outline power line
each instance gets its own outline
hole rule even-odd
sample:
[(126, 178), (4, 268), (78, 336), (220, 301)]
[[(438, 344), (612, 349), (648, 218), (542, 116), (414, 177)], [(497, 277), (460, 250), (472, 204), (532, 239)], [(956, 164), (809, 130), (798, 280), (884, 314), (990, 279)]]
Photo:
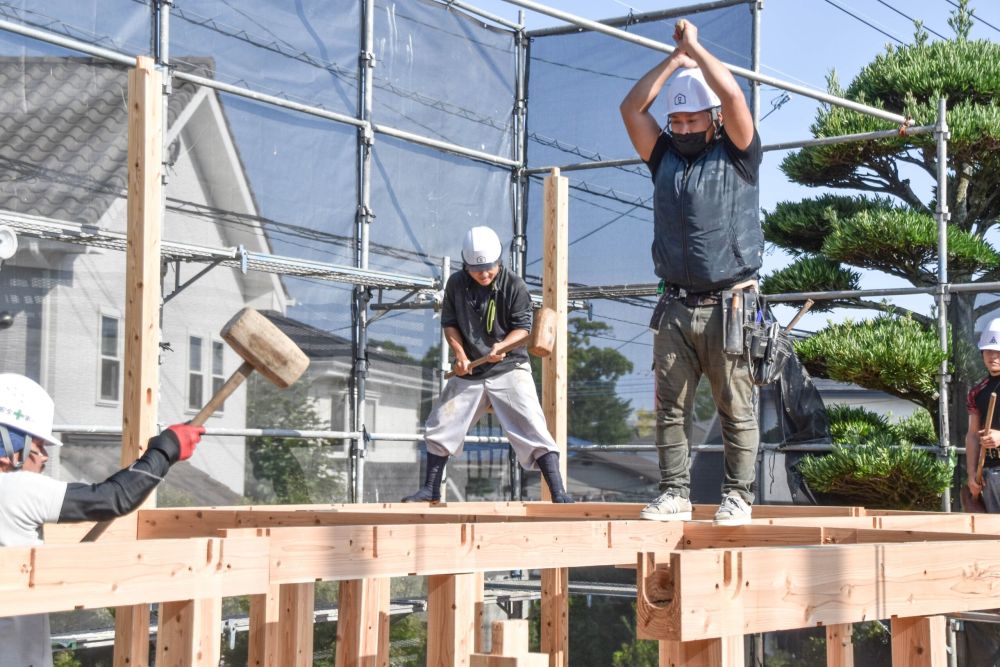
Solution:
[[(973, 9), (968, 9), (969, 15), (981, 23), (989, 27), (995, 31), (1000, 32), (1000, 28), (997, 27), (983, 19), (980, 16), (976, 15)], [(957, 8), (961, 8), (960, 5), (952, 0), (945, 0), (950, 4)]]
[[(876, 0), (881, 4), (896, 13), (916, 24), (918, 23), (918, 19), (915, 19), (895, 7), (884, 0)], [(924, 25), (923, 21), (919, 21), (921, 27), (943, 40), (947, 40), (948, 38), (936, 31)]]
[(906, 45), (903, 41), (849, 10), (839, 5), (832, 0), (824, 0), (828, 4), (845, 13), (862, 23), (895, 41), (896, 42), (901, 45)]

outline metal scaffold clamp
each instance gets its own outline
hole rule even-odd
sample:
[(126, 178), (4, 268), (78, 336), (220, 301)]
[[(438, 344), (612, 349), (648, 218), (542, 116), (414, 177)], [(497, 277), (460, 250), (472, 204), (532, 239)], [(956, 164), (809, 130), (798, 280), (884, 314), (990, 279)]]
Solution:
[(248, 271), (249, 260), (247, 251), (244, 245), (240, 244), (237, 249), (237, 255), (239, 256), (240, 264), (240, 269), (242, 274), (246, 275)]

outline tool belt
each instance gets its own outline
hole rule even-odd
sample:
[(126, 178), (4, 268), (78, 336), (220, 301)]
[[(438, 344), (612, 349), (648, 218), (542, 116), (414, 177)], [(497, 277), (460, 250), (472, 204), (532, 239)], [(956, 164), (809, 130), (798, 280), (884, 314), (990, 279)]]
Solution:
[(694, 308), (718, 305), (722, 299), (722, 290), (709, 292), (695, 293), (689, 292), (683, 288), (673, 285), (669, 285), (664, 288), (663, 298), (667, 300), (675, 300), (679, 301), (688, 308)]

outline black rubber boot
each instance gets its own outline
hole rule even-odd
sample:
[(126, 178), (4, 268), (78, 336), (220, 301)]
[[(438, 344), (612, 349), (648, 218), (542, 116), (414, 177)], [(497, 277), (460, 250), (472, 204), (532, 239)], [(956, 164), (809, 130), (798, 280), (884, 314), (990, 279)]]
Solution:
[(439, 502), (441, 498), (440, 494), (440, 490), (446, 464), (449, 457), (435, 455), (428, 451), (427, 454), (427, 467), (425, 481), (424, 485), (415, 493), (403, 498), (401, 502)]
[(569, 495), (564, 488), (559, 465), (559, 454), (556, 452), (549, 452), (535, 460), (549, 489), (551, 494), (551, 502), (556, 503), (574, 503), (573, 497)]

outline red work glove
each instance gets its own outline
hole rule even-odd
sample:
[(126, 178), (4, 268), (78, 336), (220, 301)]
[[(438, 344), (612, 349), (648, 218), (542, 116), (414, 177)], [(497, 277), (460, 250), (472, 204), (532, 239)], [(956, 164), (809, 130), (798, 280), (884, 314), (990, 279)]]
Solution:
[(179, 443), (180, 449), (179, 461), (183, 461), (189, 459), (193, 454), (197, 445), (200, 441), (201, 437), (205, 432), (205, 426), (195, 426), (188, 424), (177, 424), (169, 427), (167, 430), (172, 431), (176, 437)]

